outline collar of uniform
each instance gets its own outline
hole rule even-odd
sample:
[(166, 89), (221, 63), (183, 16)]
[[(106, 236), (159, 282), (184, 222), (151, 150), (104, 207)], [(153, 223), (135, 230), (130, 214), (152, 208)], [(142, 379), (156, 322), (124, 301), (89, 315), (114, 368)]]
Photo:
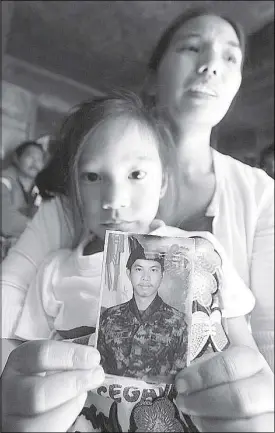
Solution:
[(214, 149), (212, 149), (213, 164), (216, 182), (216, 186), (214, 195), (208, 207), (206, 212), (206, 216), (213, 217), (217, 216), (219, 212), (219, 204), (220, 194), (222, 193), (223, 187), (223, 182), (225, 177), (226, 167), (225, 160), (226, 156)]
[(131, 311), (136, 317), (139, 321), (140, 322), (145, 322), (151, 315), (155, 313), (155, 311), (159, 310), (160, 306), (162, 305), (163, 301), (159, 295), (157, 294), (155, 298), (147, 308), (142, 312), (140, 312), (137, 306), (137, 305), (134, 295), (132, 298), (129, 303), (129, 306)]

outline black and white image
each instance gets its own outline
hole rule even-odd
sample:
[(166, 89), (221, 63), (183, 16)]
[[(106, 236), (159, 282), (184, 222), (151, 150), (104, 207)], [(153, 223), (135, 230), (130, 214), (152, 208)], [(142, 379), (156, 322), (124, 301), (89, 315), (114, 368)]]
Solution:
[(101, 307), (99, 323), (97, 334), (97, 347), (101, 355), (101, 362), (104, 369), (107, 374), (133, 377), (145, 380), (156, 380), (162, 378), (172, 378), (176, 373), (187, 365), (188, 347), (188, 319), (191, 309), (191, 299), (189, 291), (192, 268), (191, 256), (194, 246), (193, 239), (175, 238), (169, 238), (146, 235), (133, 235), (115, 232), (108, 232), (106, 236), (104, 262), (102, 292), (103, 305), (106, 305), (106, 299), (111, 291), (113, 304), (110, 308)]

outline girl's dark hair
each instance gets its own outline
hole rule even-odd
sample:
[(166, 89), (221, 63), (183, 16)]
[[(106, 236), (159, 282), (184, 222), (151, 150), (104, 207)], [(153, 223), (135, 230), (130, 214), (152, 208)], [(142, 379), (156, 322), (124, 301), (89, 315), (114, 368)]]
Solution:
[[(78, 167), (81, 154), (86, 141), (87, 135), (91, 136), (98, 126), (111, 119), (117, 119), (121, 118), (133, 120), (148, 130), (155, 136), (159, 149), (160, 156), (164, 169), (171, 173), (176, 172), (176, 160), (173, 142), (168, 128), (163, 121), (158, 117), (154, 111), (146, 106), (139, 97), (131, 92), (122, 91), (124, 92), (114, 92), (107, 96), (97, 97), (82, 103), (75, 107), (71, 113), (66, 117), (56, 138), (55, 137), (56, 148), (55, 152), (47, 165), (39, 174), (36, 179), (36, 183), (43, 198), (48, 199), (58, 195), (62, 198), (68, 197), (70, 205), (77, 223), (82, 217)], [(169, 176), (173, 191), (174, 197), (176, 190), (173, 183), (176, 183), (175, 176)]]
[(246, 40), (244, 31), (240, 24), (221, 14), (220, 14), (208, 7), (202, 7), (196, 8), (192, 7), (177, 17), (166, 29), (163, 33), (153, 51), (151, 55), (150, 59), (148, 63), (148, 67), (149, 71), (153, 73), (157, 71), (159, 66), (177, 31), (183, 27), (188, 21), (194, 18), (205, 15), (212, 15), (219, 16), (230, 24), (234, 29), (237, 35), (243, 55), (243, 60), (245, 56)]
[(38, 148), (44, 154), (45, 152), (41, 144), (35, 141), (29, 140), (30, 141), (25, 141), (20, 144), (14, 151), (15, 154), (19, 159), (28, 147), (33, 146)]

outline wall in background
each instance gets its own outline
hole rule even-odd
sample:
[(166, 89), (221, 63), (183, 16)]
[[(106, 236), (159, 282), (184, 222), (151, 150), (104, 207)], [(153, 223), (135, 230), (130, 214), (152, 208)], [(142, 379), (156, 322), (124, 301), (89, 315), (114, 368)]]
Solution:
[[(96, 90), (76, 82), (66, 77), (58, 75), (5, 54), (2, 65), (2, 157), (6, 156), (22, 139), (35, 138), (47, 133), (51, 133), (59, 124), (64, 115), (73, 105), (92, 96), (102, 94)], [(270, 55), (274, 49), (274, 22), (272, 22), (250, 37), (250, 47), (248, 55), (248, 61), (245, 66), (242, 87), (233, 112), (220, 124), (217, 146), (220, 151), (231, 155), (244, 161), (256, 159), (261, 150), (274, 142), (274, 55)]]
[(14, 148), (17, 145), (23, 140), (28, 139), (36, 139), (42, 135), (53, 133), (59, 125), (65, 114), (69, 111), (71, 107), (84, 100), (97, 95), (102, 94), (94, 89), (82, 85), (71, 80), (49, 72), (44, 69), (35, 67), (27, 63), (6, 55), (3, 62), (2, 79), (2, 136), (1, 159), (6, 158)]

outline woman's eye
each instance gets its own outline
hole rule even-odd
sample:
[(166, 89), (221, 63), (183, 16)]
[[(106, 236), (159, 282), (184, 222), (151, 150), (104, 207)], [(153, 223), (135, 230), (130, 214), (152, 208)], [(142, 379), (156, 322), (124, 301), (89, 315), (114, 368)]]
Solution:
[(179, 52), (186, 51), (197, 52), (195, 53), (199, 52), (200, 48), (196, 46), (190, 45), (184, 45), (186, 46), (179, 47), (177, 51)]
[(83, 175), (82, 173), (82, 178), (87, 181), (91, 182), (95, 182), (99, 180), (100, 178), (100, 176), (96, 173), (84, 173)]
[(133, 171), (129, 176), (130, 179), (139, 180), (144, 179), (146, 176), (146, 172), (139, 170), (135, 170), (137, 171)]

